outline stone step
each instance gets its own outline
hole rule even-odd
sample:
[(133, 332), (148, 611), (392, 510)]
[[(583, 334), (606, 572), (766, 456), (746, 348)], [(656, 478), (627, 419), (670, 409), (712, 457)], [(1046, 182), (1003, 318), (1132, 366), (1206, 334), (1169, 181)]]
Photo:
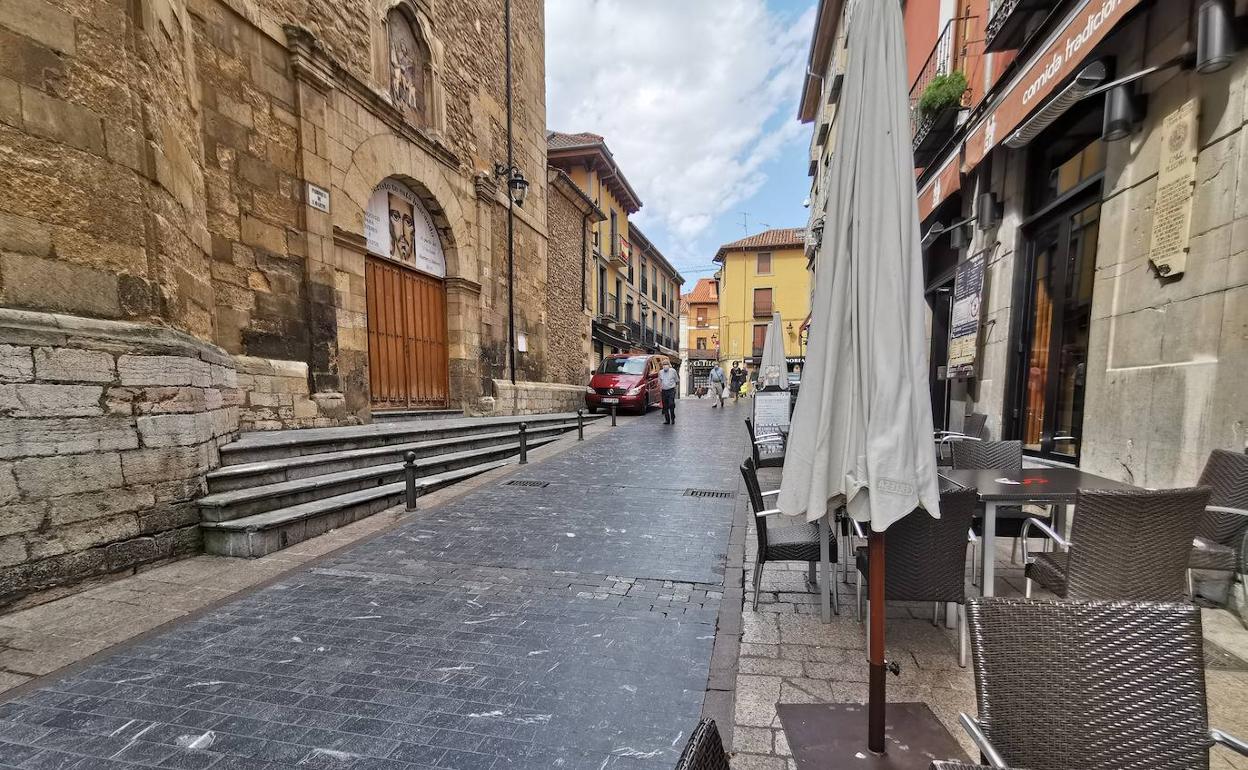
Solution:
[[(235, 441), (222, 447), (220, 451), (222, 465), (227, 466), (266, 461), (294, 456), (360, 449), (516, 429), (519, 422), (527, 423), (530, 429), (550, 425), (564, 425), (575, 429), (576, 413), (477, 418), (461, 418), (407, 422), (390, 422), (366, 425), (246, 433)], [(587, 424), (600, 417), (585, 415)]]
[(445, 409), (397, 409), (379, 410), (373, 409), (372, 414), (372, 423), (385, 422), (403, 422), (460, 418), (465, 416), (463, 410)]
[[(272, 484), (320, 475), (352, 470), (401, 461), (405, 452), (412, 451), (420, 458), (508, 443), (517, 444), (518, 431), (510, 428), (506, 430), (487, 433), (474, 433), (424, 441), (305, 455), (297, 455), (264, 461), (225, 466), (207, 474), (208, 490), (211, 494)], [(529, 428), (527, 434), (530, 442), (540, 438), (555, 437), (570, 429), (567, 424), (540, 424)]]
[[(401, 461), (336, 472), (316, 475), (252, 487), (210, 494), (198, 500), (197, 504), (202, 522), (220, 522), (238, 519), (307, 503), (326, 498), (402, 482), (404, 478), (404, 465)], [(416, 461), (417, 477), (425, 477), (507, 458), (519, 454), (518, 440), (507, 443), (420, 458)], [(528, 442), (531, 449), (555, 440), (558, 436), (545, 436)]]
[[(404, 501), (405, 482), (393, 483), (324, 498), (227, 521), (201, 523), (205, 552), (216, 555), (249, 558), (261, 557), (379, 512)], [(471, 465), (418, 479), (417, 485), (421, 495), (490, 470), (516, 462), (514, 457)]]

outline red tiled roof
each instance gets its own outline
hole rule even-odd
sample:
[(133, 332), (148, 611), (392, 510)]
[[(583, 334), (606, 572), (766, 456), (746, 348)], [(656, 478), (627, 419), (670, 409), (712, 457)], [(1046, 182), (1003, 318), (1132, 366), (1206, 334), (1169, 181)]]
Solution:
[(579, 165), (589, 162), (600, 175), (601, 179), (627, 212), (631, 215), (641, 208), (642, 202), (619, 168), (603, 137), (590, 132), (565, 133), (547, 130), (548, 164), (566, 170), (573, 165)]
[(722, 261), (724, 253), (731, 251), (748, 251), (764, 249), (785, 248), (802, 248), (805, 244), (805, 230), (801, 228), (780, 228), (765, 231), (721, 246), (715, 257), (716, 262)]
[(553, 131), (547, 131), (548, 147), (558, 149), (572, 147), (605, 143), (604, 137), (590, 132), (568, 133)]
[(690, 303), (718, 303), (718, 287), (716, 282), (710, 278), (702, 278), (697, 281), (692, 291), (685, 295), (684, 299)]

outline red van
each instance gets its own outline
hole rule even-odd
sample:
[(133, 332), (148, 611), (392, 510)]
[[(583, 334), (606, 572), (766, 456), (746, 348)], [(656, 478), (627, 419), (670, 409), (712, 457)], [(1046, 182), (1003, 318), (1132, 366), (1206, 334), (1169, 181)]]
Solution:
[(589, 413), (593, 414), (599, 409), (609, 410), (612, 405), (617, 405), (620, 411), (629, 410), (645, 413), (650, 406), (661, 406), (661, 395), (658, 374), (667, 356), (640, 353), (642, 354), (616, 354), (604, 358), (597, 371), (593, 374), (585, 392), (585, 402)]

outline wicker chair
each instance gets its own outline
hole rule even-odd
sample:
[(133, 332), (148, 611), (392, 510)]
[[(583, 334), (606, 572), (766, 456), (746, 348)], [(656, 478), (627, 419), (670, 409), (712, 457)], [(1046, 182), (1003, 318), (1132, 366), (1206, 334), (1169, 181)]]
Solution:
[[(1022, 445), (1020, 441), (960, 441), (952, 444), (952, 467), (956, 470), (1001, 470), (1014, 473), (1022, 473)], [(996, 507), (996, 523), (995, 532), (997, 537), (1009, 537), (1014, 539), (1012, 551), (1017, 548), (1024, 522), (1028, 517), (1021, 506), (1000, 506)], [(977, 538), (983, 535), (982, 514), (975, 518), (972, 529)], [(978, 564), (978, 558), (973, 555), (973, 565)], [(1048, 523), (1048, 517), (1037, 517)]]
[[(1186, 489), (1106, 491), (1080, 491), (1076, 498), (1076, 513), (1069, 543), (1044, 522), (1028, 518), (1022, 530), (1027, 597), (1031, 595), (1033, 580), (1061, 598), (1148, 601), (1180, 601), (1186, 593), (1186, 572), (1195, 528), (1208, 502), (1210, 491), (1206, 486)], [(1040, 530), (1064, 550), (1032, 555), (1028, 553), (1026, 541), (1032, 527)]]
[[(778, 490), (762, 492), (753, 459), (747, 459), (740, 466), (752, 508), (755, 514), (755, 530), (757, 541), (757, 554), (753, 577), (754, 596), (752, 608), (757, 610), (764, 564), (771, 561), (804, 561), (808, 563), (808, 583), (815, 585), (816, 565), (821, 559), (819, 524), (802, 521), (783, 527), (768, 528), (767, 517), (781, 513), (778, 509), (767, 509), (764, 504), (764, 499), (779, 494)], [(830, 559), (835, 564), (838, 558), (836, 541), (829, 527), (828, 536)], [(839, 613), (836, 586), (830, 586), (831, 598), (834, 612)]]
[[(886, 534), (885, 599), (897, 601), (935, 602), (934, 621), (938, 618), (941, 606), (949, 601), (959, 605), (959, 665), (966, 666), (966, 627), (965, 623), (966, 583), (965, 567), (967, 544), (966, 533), (971, 523), (977, 500), (977, 492), (974, 488), (945, 491), (940, 496), (941, 518), (936, 519), (919, 509), (890, 526)], [(857, 618), (862, 619), (863, 588), (868, 572), (868, 548), (861, 547), (856, 550), (857, 582)]]
[(950, 455), (950, 448), (953, 443), (961, 441), (977, 441), (982, 440), (987, 418), (986, 414), (972, 412), (964, 418), (963, 432), (951, 431), (935, 431), (934, 436), (938, 464), (945, 464)]
[(1198, 524), (1189, 563), (1189, 591), (1191, 586), (1190, 569), (1235, 572), (1238, 567), (1237, 551), (1248, 532), (1248, 455), (1224, 450), (1213, 450), (1201, 475), (1199, 485), (1211, 488), (1210, 502)]
[(768, 434), (759, 439), (756, 435), (752, 418), (744, 419), (750, 439), (752, 457), (757, 468), (768, 467), (782, 467), (784, 463), (784, 455), (785, 439), (781, 434)]
[[(1208, 727), (1200, 609), (1191, 605), (1134, 602), (1064, 601), (994, 598), (972, 600), (969, 605), (971, 642), (979, 718), (962, 714), (960, 720), (991, 767), (1039, 770), (1188, 770), (1209, 768), (1209, 750), (1216, 742), (1248, 757), (1248, 744)], [(967, 770), (976, 766), (955, 762), (935, 762), (934, 770)]]
[(675, 770), (730, 770), (730, 765), (714, 720), (702, 719), (691, 735), (677, 763)]

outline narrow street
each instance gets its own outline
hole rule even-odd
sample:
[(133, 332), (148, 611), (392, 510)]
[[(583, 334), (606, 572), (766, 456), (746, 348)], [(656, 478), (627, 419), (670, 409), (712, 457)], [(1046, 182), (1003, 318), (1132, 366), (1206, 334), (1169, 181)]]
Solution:
[[(642, 419), (622, 419), (618, 427), (435, 508), (423, 509), (375, 539), (343, 549), (268, 586), (116, 650), (67, 676), (52, 675), (0, 707), (0, 762), (4, 767), (327, 768), (671, 768), (702, 712), (707, 686), (739, 476), (735, 466), (745, 451), (744, 404), (712, 411), (708, 401), (685, 399), (674, 427), (663, 426), (657, 411)], [(731, 493), (727, 496), (689, 496), (690, 489)]]

